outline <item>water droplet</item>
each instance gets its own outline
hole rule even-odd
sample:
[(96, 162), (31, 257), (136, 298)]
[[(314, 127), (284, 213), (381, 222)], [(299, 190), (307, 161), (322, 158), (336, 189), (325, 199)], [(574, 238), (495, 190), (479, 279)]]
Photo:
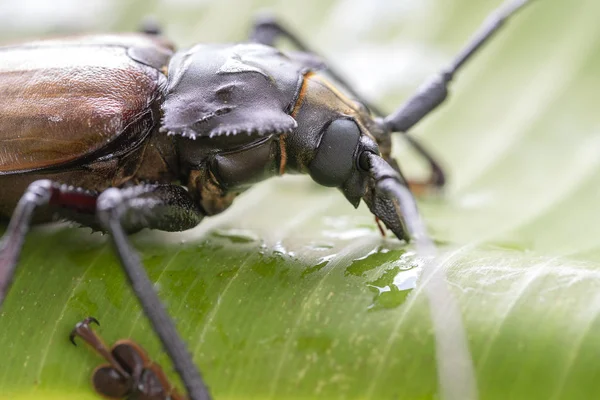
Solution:
[(407, 252), (403, 249), (397, 250), (391, 250), (387, 248), (377, 247), (365, 255), (354, 260), (347, 268), (345, 272), (346, 275), (360, 276), (364, 276), (367, 272), (382, 266), (390, 261), (395, 262), (400, 259)]
[(421, 268), (413, 268), (413, 269), (401, 271), (394, 277), (393, 281), (393, 285), (400, 290), (411, 290), (415, 288), (417, 280), (421, 270)]
[(260, 262), (254, 263), (251, 268), (255, 272), (260, 275), (264, 277), (273, 277), (277, 272), (282, 258), (280, 254), (276, 254), (272, 256), (262, 254), (260, 258)]
[(330, 242), (312, 242), (306, 246), (309, 250), (318, 251), (325, 251), (333, 248), (334, 244)]
[(335, 258), (337, 254), (330, 254), (330, 255), (322, 257), (319, 259), (317, 264), (313, 266), (307, 268), (302, 272), (301, 277), (303, 278), (312, 273), (320, 271), (323, 268), (334, 258)]
[(373, 303), (369, 306), (369, 310), (375, 310), (395, 308), (403, 304), (410, 293), (415, 287), (422, 268), (422, 262), (412, 259), (415, 255), (411, 253), (404, 253), (402, 256), (387, 264), (387, 268), (379, 277), (372, 281), (368, 282), (367, 286), (374, 292)]
[(288, 251), (283, 245), (281, 241), (278, 241), (273, 247), (273, 253), (278, 255), (285, 256), (294, 257), (295, 253), (291, 251)]

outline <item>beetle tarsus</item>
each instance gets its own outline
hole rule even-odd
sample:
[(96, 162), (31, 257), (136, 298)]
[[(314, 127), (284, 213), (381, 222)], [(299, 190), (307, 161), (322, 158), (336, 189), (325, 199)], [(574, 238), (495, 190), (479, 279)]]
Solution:
[(75, 339), (76, 336), (81, 336), (80, 331), (82, 330), (91, 331), (90, 323), (94, 323), (99, 326), (100, 325), (99, 321), (95, 318), (91, 316), (90, 316), (78, 323), (76, 325), (71, 332), (69, 336), (69, 340), (73, 343), (73, 345), (77, 346)]
[(77, 344), (75, 340), (75, 338), (77, 335), (77, 334), (74, 328), (70, 333), (69, 338), (70, 342), (75, 346), (77, 346)]
[(108, 363), (96, 367), (92, 375), (92, 384), (97, 392), (107, 398), (114, 398), (168, 400), (181, 400), (185, 399), (169, 381), (161, 367), (150, 359), (143, 348), (137, 343), (129, 339), (123, 339), (119, 340), (109, 347), (105, 345), (101, 337), (91, 329), (90, 323), (97, 323), (96, 318), (89, 317), (76, 324), (71, 336), (79, 336), (91, 346), (93, 350), (105, 359)]
[(110, 363), (112, 367), (116, 369), (122, 376), (127, 376), (128, 374), (115, 358), (110, 350), (105, 344), (100, 336), (91, 328), (90, 323), (99, 323), (94, 317), (89, 317), (75, 325), (69, 336), (70, 341), (76, 346), (75, 337), (79, 337), (83, 340), (97, 353)]

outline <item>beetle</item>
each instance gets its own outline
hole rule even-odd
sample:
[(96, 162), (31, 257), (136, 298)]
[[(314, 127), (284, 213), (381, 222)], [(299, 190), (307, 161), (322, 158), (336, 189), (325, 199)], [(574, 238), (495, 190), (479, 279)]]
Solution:
[(132, 340), (126, 339), (119, 340), (109, 349), (101, 338), (91, 327), (92, 322), (99, 326), (98, 320), (93, 317), (89, 317), (76, 324), (69, 337), (72, 343), (76, 346), (75, 337), (81, 337), (91, 348), (109, 363), (97, 366), (92, 375), (92, 384), (97, 392), (110, 399), (151, 400), (184, 400), (183, 396), (170, 384), (164, 372), (159, 365), (151, 361), (141, 346)]
[[(0, 217), (11, 218), (0, 246), (0, 305), (5, 297), (12, 279), (26, 233), (32, 223), (49, 221), (56, 217), (108, 232), (134, 292), (182, 380), (190, 399), (208, 399), (210, 394), (167, 312), (158, 298), (126, 234), (147, 228), (178, 232), (198, 225), (204, 217), (224, 212), (237, 195), (263, 179), (288, 173), (307, 173), (320, 185), (338, 188), (355, 208), (363, 200), (375, 216), (401, 240), (428, 240), (409, 188), (420, 190), (442, 187), (446, 179), (437, 161), (412, 137), (403, 135), (430, 164), (430, 177), (422, 182), (406, 180), (391, 155), (391, 133), (405, 133), (446, 99), (450, 82), (463, 65), (528, 0), (507, 0), (485, 23), (451, 64), (428, 81), (394, 113), (386, 115), (366, 101), (302, 41), (273, 19), (262, 19), (255, 25), (248, 43), (215, 45), (203, 43), (179, 52), (152, 29), (136, 34), (81, 36), (0, 47), (0, 187)], [(295, 52), (282, 52), (273, 45), (283, 36), (299, 49)]]

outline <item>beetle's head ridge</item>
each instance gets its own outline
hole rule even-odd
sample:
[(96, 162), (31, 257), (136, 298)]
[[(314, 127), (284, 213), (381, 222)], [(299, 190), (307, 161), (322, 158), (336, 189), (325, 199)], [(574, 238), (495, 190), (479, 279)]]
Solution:
[(279, 134), (292, 132), (297, 126), (296, 122), (287, 110), (294, 101), (300, 75), (295, 63), (290, 63), (284, 55), (272, 47), (256, 44), (240, 44), (238, 45), (197, 45), (186, 52), (175, 55), (170, 63), (165, 100), (162, 105), (163, 113), (162, 129), (172, 134), (194, 139), (198, 137), (215, 137), (245, 134), (261, 136), (274, 133)]

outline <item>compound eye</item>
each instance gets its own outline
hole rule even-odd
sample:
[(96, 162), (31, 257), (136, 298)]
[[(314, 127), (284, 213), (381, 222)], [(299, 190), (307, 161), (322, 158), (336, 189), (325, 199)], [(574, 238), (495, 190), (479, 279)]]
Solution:
[(319, 184), (330, 187), (341, 186), (351, 175), (355, 165), (354, 156), (355, 151), (360, 138), (360, 129), (354, 121), (347, 119), (336, 119), (324, 128), (322, 136), (314, 157), (309, 166), (309, 172), (312, 178)]

